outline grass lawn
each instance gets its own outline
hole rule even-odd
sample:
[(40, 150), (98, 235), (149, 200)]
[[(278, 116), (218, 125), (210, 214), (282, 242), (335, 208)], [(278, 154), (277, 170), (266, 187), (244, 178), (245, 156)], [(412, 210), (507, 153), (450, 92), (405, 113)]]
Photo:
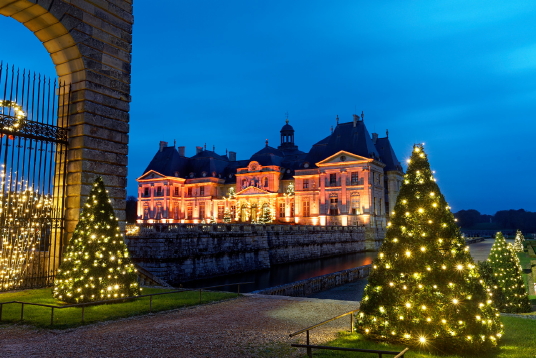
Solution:
[[(150, 297), (144, 297), (132, 301), (99, 305), (86, 307), (84, 315), (85, 324), (150, 313), (149, 307)], [(185, 291), (166, 295), (153, 296), (152, 303), (152, 312), (162, 311), (199, 304), (199, 291)], [(0, 302), (13, 301), (19, 301), (55, 305), (63, 304), (52, 297), (52, 288), (46, 288), (11, 292), (0, 293)], [(81, 318), (82, 309), (77, 307), (54, 310), (54, 328), (61, 329), (74, 327), (82, 325)], [(51, 308), (25, 305), (24, 310), (24, 323), (40, 327), (50, 327)], [(9, 304), (2, 307), (2, 324), (20, 322), (21, 304)], [(221, 292), (202, 292), (202, 304), (236, 297), (236, 294)], [(173, 290), (166, 289), (144, 288), (142, 294), (148, 294), (164, 292)]]
[(518, 252), (517, 255), (519, 258), (522, 269), (530, 269), (531, 267), (531, 259), (526, 252)]
[[(536, 356), (536, 324), (536, 320), (513, 317), (502, 317), (502, 321), (505, 326), (505, 333), (502, 338), (500, 346), (496, 352), (486, 354), (482, 353), (473, 356), (464, 354), (463, 356), (455, 355), (440, 355), (417, 351), (413, 348), (404, 356), (407, 358), (415, 358), (413, 357), (425, 358), (528, 358)], [(360, 334), (345, 332), (347, 333), (341, 333), (339, 338), (325, 345), (341, 347), (384, 350), (397, 351), (401, 351), (406, 347), (402, 345), (390, 345), (367, 341)], [(345, 352), (313, 350), (314, 357), (323, 358), (350, 357), (355, 357), (372, 358), (378, 356), (369, 353)], [(314, 337), (314, 331), (312, 331), (310, 336)], [(385, 355), (384, 357), (393, 357)], [(302, 349), (304, 353), (306, 349)]]

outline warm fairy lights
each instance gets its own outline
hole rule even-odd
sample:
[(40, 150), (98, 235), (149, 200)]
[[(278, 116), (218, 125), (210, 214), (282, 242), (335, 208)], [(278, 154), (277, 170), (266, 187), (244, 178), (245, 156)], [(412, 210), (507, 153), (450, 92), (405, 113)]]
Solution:
[(56, 277), (54, 292), (54, 297), (67, 302), (86, 302), (133, 296), (140, 294), (140, 290), (137, 280), (136, 270), (129, 257), (129, 253), (122, 236), (110, 201), (100, 176), (95, 182), (65, 253)]
[(26, 124), (27, 117), (25, 113), (20, 105), (13, 101), (4, 100), (0, 100), (0, 107), (4, 107), (11, 108), (13, 111), (15, 120), (6, 127), (2, 128), (12, 132), (21, 130)]
[(487, 262), (495, 279), (492, 282), (488, 277), (488, 286), (498, 285), (502, 295), (502, 301), (500, 307), (501, 312), (514, 313), (531, 312), (531, 307), (527, 291), (521, 274), (522, 270), (518, 257), (512, 245), (507, 244), (502, 233), (498, 232), (495, 237), (495, 241), (492, 247)]
[(371, 339), (402, 343), (415, 346), (429, 345), (445, 351), (463, 352), (488, 349), (495, 346), (502, 333), (502, 327), (496, 307), (492, 304), (491, 295), (486, 289), (456, 224), (450, 209), (437, 185), (422, 145), (415, 145), (409, 164), (386, 235), (385, 239), (370, 275), (356, 323), (356, 329)]
[(519, 230), (517, 230), (516, 235), (514, 242), (513, 248), (515, 252), (522, 252), (524, 251), (524, 247), (523, 242), (524, 244), (525, 239), (521, 231)]
[(40, 242), (44, 239), (46, 235), (50, 235), (51, 223), (52, 200), (50, 196), (41, 194), (34, 190), (26, 187), (21, 183), (12, 184), (4, 175), (2, 169), (0, 196), (0, 226), (2, 230), (0, 234), (0, 284), (3, 291), (20, 287), (26, 278), (32, 264), (33, 258)]

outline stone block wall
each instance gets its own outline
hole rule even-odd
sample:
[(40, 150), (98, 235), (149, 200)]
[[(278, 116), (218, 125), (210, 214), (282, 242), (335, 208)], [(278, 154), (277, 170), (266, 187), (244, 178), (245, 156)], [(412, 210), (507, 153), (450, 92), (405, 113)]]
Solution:
[(242, 225), (226, 224), (208, 225), (178, 224), (158, 227), (142, 228), (136, 235), (126, 237), (132, 259), (139, 265), (161, 279), (175, 284), (192, 280), (270, 268), (272, 265), (365, 251), (365, 229), (361, 227), (329, 227), (270, 225)]
[(367, 265), (319, 276), (294, 282), (287, 284), (269, 288), (264, 290), (260, 290), (252, 292), (256, 294), (275, 295), (298, 297), (305, 297), (315, 293), (320, 292), (365, 278), (369, 277), (371, 265)]

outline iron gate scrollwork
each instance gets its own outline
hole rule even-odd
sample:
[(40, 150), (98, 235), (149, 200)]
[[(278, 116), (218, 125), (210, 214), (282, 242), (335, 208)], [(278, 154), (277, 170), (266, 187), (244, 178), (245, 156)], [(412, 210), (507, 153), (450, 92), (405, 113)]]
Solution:
[(52, 284), (61, 255), (64, 227), (65, 180), (67, 153), (67, 119), (69, 112), (70, 85), (60, 84), (56, 81), (31, 71), (18, 69), (0, 62), (0, 291), (33, 287), (44, 287)]

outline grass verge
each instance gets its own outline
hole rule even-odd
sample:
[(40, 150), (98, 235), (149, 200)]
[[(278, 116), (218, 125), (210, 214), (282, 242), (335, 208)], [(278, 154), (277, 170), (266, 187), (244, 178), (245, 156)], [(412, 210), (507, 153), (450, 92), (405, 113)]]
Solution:
[[(203, 291), (201, 303), (199, 299), (199, 291), (185, 291), (166, 295), (153, 296), (152, 303), (152, 311), (149, 310), (150, 297), (145, 297), (126, 302), (114, 303), (85, 307), (84, 323), (81, 322), (82, 309), (78, 307), (59, 309), (54, 309), (54, 329), (65, 329), (87, 324), (162, 311), (228, 299), (238, 295), (224, 292), (211, 292)], [(19, 301), (55, 305), (62, 305), (62, 303), (53, 298), (51, 288), (0, 293), (0, 302), (13, 301)], [(50, 328), (51, 308), (45, 307), (24, 305), (24, 323), (40, 327)], [(1, 324), (20, 322), (21, 308), (20, 304), (3, 305)], [(168, 289), (144, 288), (143, 294), (149, 294), (173, 291)]]
[[(536, 335), (536, 320), (513, 317), (502, 317), (502, 321), (505, 326), (505, 334), (497, 351), (490, 353), (480, 353), (477, 355), (440, 355), (432, 353), (422, 352), (411, 349), (405, 356), (408, 358), (511, 358), (522, 358), (535, 357), (536, 353), (536, 340), (533, 339)], [(369, 341), (365, 340), (362, 335), (354, 333), (345, 332), (340, 334), (340, 337), (326, 345), (341, 347), (401, 351), (406, 347), (402, 345), (394, 345)], [(376, 356), (369, 353), (327, 351), (313, 350), (314, 357), (321, 358), (359, 357), (368, 358)], [(314, 331), (312, 335), (314, 338)]]

